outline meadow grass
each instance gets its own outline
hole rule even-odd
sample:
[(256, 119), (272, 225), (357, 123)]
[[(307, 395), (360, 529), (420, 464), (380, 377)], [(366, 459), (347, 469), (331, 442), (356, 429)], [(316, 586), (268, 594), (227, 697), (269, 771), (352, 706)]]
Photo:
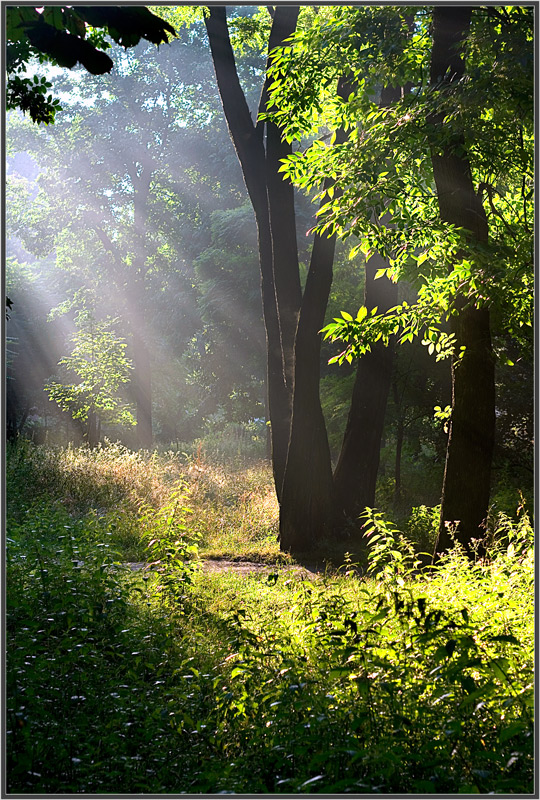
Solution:
[[(22, 446), (8, 453), (7, 630), (7, 785), (10, 792), (29, 793), (399, 793), (528, 793), (533, 787), (533, 555), (531, 526), (524, 513), (517, 521), (501, 517), (488, 558), (472, 564), (457, 547), (433, 569), (418, 571), (413, 547), (381, 514), (371, 513), (368, 573), (362, 577), (350, 562), (310, 580), (285, 566), (261, 574), (207, 573), (199, 567), (197, 552), (246, 556), (271, 560), (270, 531), (275, 531), (275, 508), (268, 499), (268, 468), (255, 463), (239, 472), (231, 464), (181, 461), (174, 455), (133, 454), (117, 447), (92, 452)], [(124, 565), (135, 552), (153, 568), (135, 573)]]

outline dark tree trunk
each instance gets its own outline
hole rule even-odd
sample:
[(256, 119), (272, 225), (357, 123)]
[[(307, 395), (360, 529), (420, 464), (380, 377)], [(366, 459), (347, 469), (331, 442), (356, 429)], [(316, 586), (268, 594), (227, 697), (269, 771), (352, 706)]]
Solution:
[(91, 408), (88, 413), (88, 416), (86, 430), (86, 440), (88, 444), (92, 449), (96, 447), (99, 441), (98, 434), (97, 420), (97, 416), (93, 408)]
[[(375, 506), (375, 494), (386, 408), (391, 385), (394, 345), (393, 339), (387, 348), (379, 341), (359, 361), (348, 418), (341, 450), (334, 474), (336, 497), (341, 514), (353, 520), (367, 508)], [(389, 267), (387, 263), (377, 252), (367, 262), (365, 272), (365, 291), (364, 304), (370, 310), (376, 306), (381, 314), (396, 305), (398, 300), (397, 284), (384, 277), (375, 280), (375, 274), (380, 269)], [(381, 93), (380, 106), (384, 107), (399, 101), (402, 91), (401, 87), (384, 87)]]
[(280, 510), (280, 545), (282, 550), (293, 552), (306, 551), (332, 531), (335, 525), (335, 504), (330, 452), (326, 427), (319, 396), (321, 333), (332, 280), (332, 269), (336, 238), (322, 235), (315, 238), (300, 314), (295, 343), (294, 383), (293, 406), (290, 437)]
[[(377, 475), (379, 466), (381, 442), (388, 397), (391, 385), (394, 348), (392, 342), (386, 347), (378, 341), (360, 360), (358, 365), (349, 414), (341, 450), (334, 474), (334, 483), (339, 506), (345, 516), (353, 520), (367, 507), (374, 507)], [(377, 306), (381, 313), (397, 305), (397, 285), (385, 277), (374, 280), (377, 270), (388, 266), (379, 254), (374, 254), (366, 265), (365, 305), (369, 309)]]
[[(457, 298), (455, 315), (451, 319), (451, 329), (457, 338), (452, 366), (452, 409), (443, 486), (440, 529), (436, 552), (444, 551), (453, 545), (449, 528), (456, 527), (456, 537), (472, 556), (471, 540), (483, 538), (489, 502), (491, 469), (495, 429), (495, 398), (494, 359), (491, 342), (489, 310), (465, 307), (465, 299)], [(480, 196), (475, 193), (469, 161), (463, 153), (467, 152), (464, 133), (456, 131), (451, 141), (446, 140), (444, 148), (433, 146), (432, 161), (441, 217), (443, 221), (468, 229), (476, 241), (486, 241), (488, 237), (487, 220)], [(433, 43), (431, 69), (431, 83), (441, 88), (449, 86), (463, 77), (464, 67), (462, 56), (463, 44), (468, 35), (472, 8), (460, 6), (435, 6), (433, 14)], [(440, 128), (444, 123), (441, 115), (432, 115), (431, 123)], [(458, 355), (464, 346), (463, 356)]]
[(393, 502), (394, 512), (398, 511), (401, 498), (401, 466), (402, 450), (404, 438), (405, 426), (402, 405), (399, 395), (396, 377), (394, 376), (392, 383), (393, 398), (397, 416), (396, 437), (396, 448), (394, 470), (394, 498)]
[[(254, 125), (238, 76), (227, 24), (225, 7), (211, 6), (205, 21), (220, 95), (231, 138), (238, 156), (247, 190), (255, 213), (258, 235), (263, 312), (267, 341), (267, 380), (268, 408), (271, 427), (273, 472), (277, 495), (280, 501), (287, 455), (292, 407), (292, 346), (300, 299), (295, 277), (298, 273), (292, 192), (279, 177), (280, 185), (276, 187), (276, 177), (272, 173), (283, 154), (283, 147), (277, 137), (277, 132), (270, 124), (267, 151), (264, 145), (264, 127), (261, 123)], [(276, 7), (269, 47), (274, 47), (295, 30), (298, 7)], [(276, 283), (288, 287), (285, 298), (277, 296)], [(261, 100), (263, 108), (265, 103), (266, 83)]]
[(403, 419), (400, 415), (397, 422), (396, 439), (395, 468), (394, 466), (394, 480), (395, 484), (394, 489), (394, 511), (398, 510), (401, 499), (401, 463), (402, 449), (404, 437), (404, 424)]
[(13, 384), (15, 379), (8, 378), (6, 381), (6, 389), (5, 393), (6, 405), (6, 437), (8, 441), (15, 441), (17, 438), (19, 430), (17, 422), (17, 410), (16, 395)]
[[(330, 450), (325, 422), (320, 401), (320, 380), (321, 330), (323, 324), (333, 277), (333, 264), (335, 248), (335, 236), (315, 235), (306, 284), (303, 295), (294, 346), (294, 384), (292, 417), (286, 468), (280, 510), (280, 545), (282, 550), (292, 552), (308, 551), (317, 542), (334, 533), (337, 523)], [(347, 80), (341, 79), (338, 85), (338, 95), (346, 99), (351, 90)], [(345, 140), (344, 131), (336, 131), (337, 144)], [(326, 181), (326, 188), (330, 187), (332, 181)]]

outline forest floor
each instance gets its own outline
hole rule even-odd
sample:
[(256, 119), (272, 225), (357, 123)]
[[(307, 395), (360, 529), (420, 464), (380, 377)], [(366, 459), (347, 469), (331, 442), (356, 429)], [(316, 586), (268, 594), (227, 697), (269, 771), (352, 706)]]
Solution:
[(9, 450), (7, 460), (6, 671), (8, 793), (282, 794), (338, 793), (448, 794), (531, 793), (534, 779), (533, 699), (534, 577), (533, 530), (525, 514), (514, 520), (502, 518), (488, 559), (473, 564), (457, 549), (426, 574), (415, 569), (413, 544), (381, 516), (377, 520), (364, 577), (348, 561), (342, 570), (297, 562), (278, 551), (276, 505), (268, 469), (259, 464), (237, 466), (199, 462), (191, 472), (169, 456), (137, 454), (115, 446), (95, 451), (36, 447), (20, 444)]

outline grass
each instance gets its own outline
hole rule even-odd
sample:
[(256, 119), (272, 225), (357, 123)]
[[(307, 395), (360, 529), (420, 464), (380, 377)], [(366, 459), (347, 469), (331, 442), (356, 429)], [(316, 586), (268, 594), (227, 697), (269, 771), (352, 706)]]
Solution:
[[(94, 452), (21, 446), (8, 452), (7, 630), (7, 789), (19, 793), (432, 793), (529, 793), (533, 787), (533, 557), (531, 524), (523, 513), (517, 521), (501, 517), (488, 560), (472, 563), (456, 548), (434, 570), (418, 572), (410, 544), (381, 514), (371, 514), (368, 574), (361, 579), (351, 563), (309, 581), (286, 569), (269, 574), (206, 573), (198, 567), (197, 554), (239, 555), (272, 560), (278, 548), (269, 538), (276, 529), (275, 507), (268, 498), (269, 476), (263, 464), (252, 464), (240, 472), (231, 465), (207, 464), (201, 457), (182, 464), (174, 455), (144, 456), (113, 447)], [(122, 565), (133, 553), (154, 564), (149, 572), (133, 572)]]

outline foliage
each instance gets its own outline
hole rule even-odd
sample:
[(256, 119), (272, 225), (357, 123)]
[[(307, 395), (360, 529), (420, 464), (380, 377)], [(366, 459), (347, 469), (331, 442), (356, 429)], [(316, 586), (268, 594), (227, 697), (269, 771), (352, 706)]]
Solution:
[[(158, 442), (190, 441), (212, 426), (213, 415), (224, 410), (240, 421), (261, 415), (264, 345), (256, 263), (253, 259), (253, 218), (243, 209), (244, 199), (232, 152), (225, 155), (226, 125), (216, 116), (218, 98), (206, 48), (196, 27), (160, 50), (142, 43), (127, 53), (113, 52), (116, 74), (101, 76), (98, 86), (87, 74), (70, 73), (57, 82), (66, 98), (62, 117), (53, 128), (41, 129), (14, 115), (9, 115), (9, 141), (16, 154), (10, 162), (10, 235), (18, 236), (33, 256), (49, 255), (48, 263), (36, 263), (28, 253), (32, 274), (41, 274), (51, 290), (51, 307), (79, 310), (85, 293), (99, 291), (100, 314), (119, 318), (136, 371), (128, 392), (135, 390), (139, 347), (132, 340), (139, 332), (151, 354), (154, 430)], [(27, 179), (29, 161), (39, 174)], [(132, 443), (134, 434), (122, 433), (126, 443)]]
[[(129, 372), (132, 368), (131, 362), (125, 355), (126, 342), (116, 336), (113, 329), (114, 321), (97, 321), (91, 313), (81, 311), (76, 318), (77, 333), (72, 337), (74, 346), (71, 354), (60, 361), (59, 365), (65, 368), (64, 381), (52, 380), (45, 387), (50, 397), (64, 410), (69, 410), (74, 418), (87, 422), (90, 414), (96, 414), (111, 422), (119, 422), (132, 425), (136, 423), (131, 412), (118, 394), (120, 386), (129, 382)], [(78, 382), (68, 382), (72, 374), (79, 378)]]
[[(184, 553), (179, 559), (174, 542), (189, 542), (196, 518), (183, 509), (186, 501), (199, 510), (196, 470), (180, 481), (172, 458), (143, 458), (116, 447), (78, 451), (77, 478), (90, 500), (98, 473), (125, 476), (128, 464), (135, 478), (169, 488), (139, 515), (139, 529), (159, 558), (161, 572), (126, 570), (107, 515), (69, 513), (61, 502), (66, 486), (54, 481), (53, 464), (64, 464), (67, 455), (22, 443), (8, 450), (7, 605), (6, 609), (7, 665), (6, 747), (9, 791), (39, 793), (310, 793), (530, 793), (533, 780), (533, 531), (525, 513), (516, 522), (501, 516), (491, 550), (482, 562), (472, 563), (457, 547), (426, 575), (414, 570), (399, 532), (378, 513), (371, 514), (372, 578), (360, 578), (353, 564), (314, 580), (299, 580), (287, 571), (257, 577), (198, 572)], [(43, 474), (41, 493), (17, 492), (18, 485)]]
[(113, 62), (105, 52), (110, 46), (107, 35), (125, 48), (134, 46), (143, 38), (157, 44), (168, 41), (170, 34), (175, 35), (174, 28), (167, 22), (154, 15), (145, 7), (121, 7), (108, 5), (103, 7), (87, 6), (68, 7), (50, 6), (39, 8), (24, 6), (6, 6), (6, 34), (7, 44), (6, 61), (8, 76), (6, 100), (8, 110), (17, 108), (28, 114), (34, 123), (54, 123), (56, 113), (60, 107), (60, 100), (47, 93), (53, 84), (44, 77), (25, 77), (31, 59), (38, 59), (40, 63), (48, 62), (63, 67), (72, 68), (79, 62), (91, 75), (99, 75), (112, 70)]
[(191, 585), (196, 567), (194, 560), (198, 552), (195, 535), (188, 536), (186, 518), (192, 512), (184, 505), (186, 490), (185, 485), (181, 484), (171, 491), (168, 502), (157, 510), (150, 506), (142, 509), (140, 520), (143, 530), (143, 538), (146, 544), (147, 563), (145, 569), (156, 573), (159, 584), (155, 589), (177, 608), (185, 598), (186, 586)]
[[(345, 342), (346, 348), (339, 358), (359, 357), (377, 339), (399, 331), (403, 342), (418, 334), (442, 358), (453, 344), (440, 328), (440, 320), (452, 315), (458, 293), (476, 306), (491, 304), (497, 323), (521, 341), (532, 324), (532, 106), (532, 15), (529, 9), (513, 7), (509, 11), (475, 10), (467, 57), (467, 78), (454, 90), (428, 84), (429, 11), (421, 8), (340, 7), (319, 17), (309, 29), (298, 34), (274, 57), (272, 95), (276, 109), (273, 118), (282, 125), (289, 139), (319, 135), (308, 148), (294, 153), (283, 166), (283, 172), (304, 190), (315, 190), (314, 199), (323, 201), (318, 229), (357, 235), (366, 257), (375, 250), (390, 258), (388, 277), (412, 279), (419, 290), (418, 301), (411, 306), (405, 303), (381, 316), (361, 308), (355, 319), (348, 313), (326, 328), (326, 333)], [(478, 193), (486, 199), (490, 242), (475, 244), (466, 231), (441, 222), (431, 173), (430, 154), (448, 145), (452, 130), (464, 135)], [(377, 85), (409, 86), (399, 102), (379, 108)], [(336, 79), (344, 71), (350, 75), (353, 88), (347, 102), (338, 102), (333, 93)], [(322, 133), (339, 125), (350, 127), (349, 139), (341, 145), (326, 141)], [(341, 191), (321, 187), (326, 177), (332, 177)], [(445, 118), (444, 127), (433, 124), (435, 113)], [(314, 69), (322, 73), (316, 81), (309, 82)]]

